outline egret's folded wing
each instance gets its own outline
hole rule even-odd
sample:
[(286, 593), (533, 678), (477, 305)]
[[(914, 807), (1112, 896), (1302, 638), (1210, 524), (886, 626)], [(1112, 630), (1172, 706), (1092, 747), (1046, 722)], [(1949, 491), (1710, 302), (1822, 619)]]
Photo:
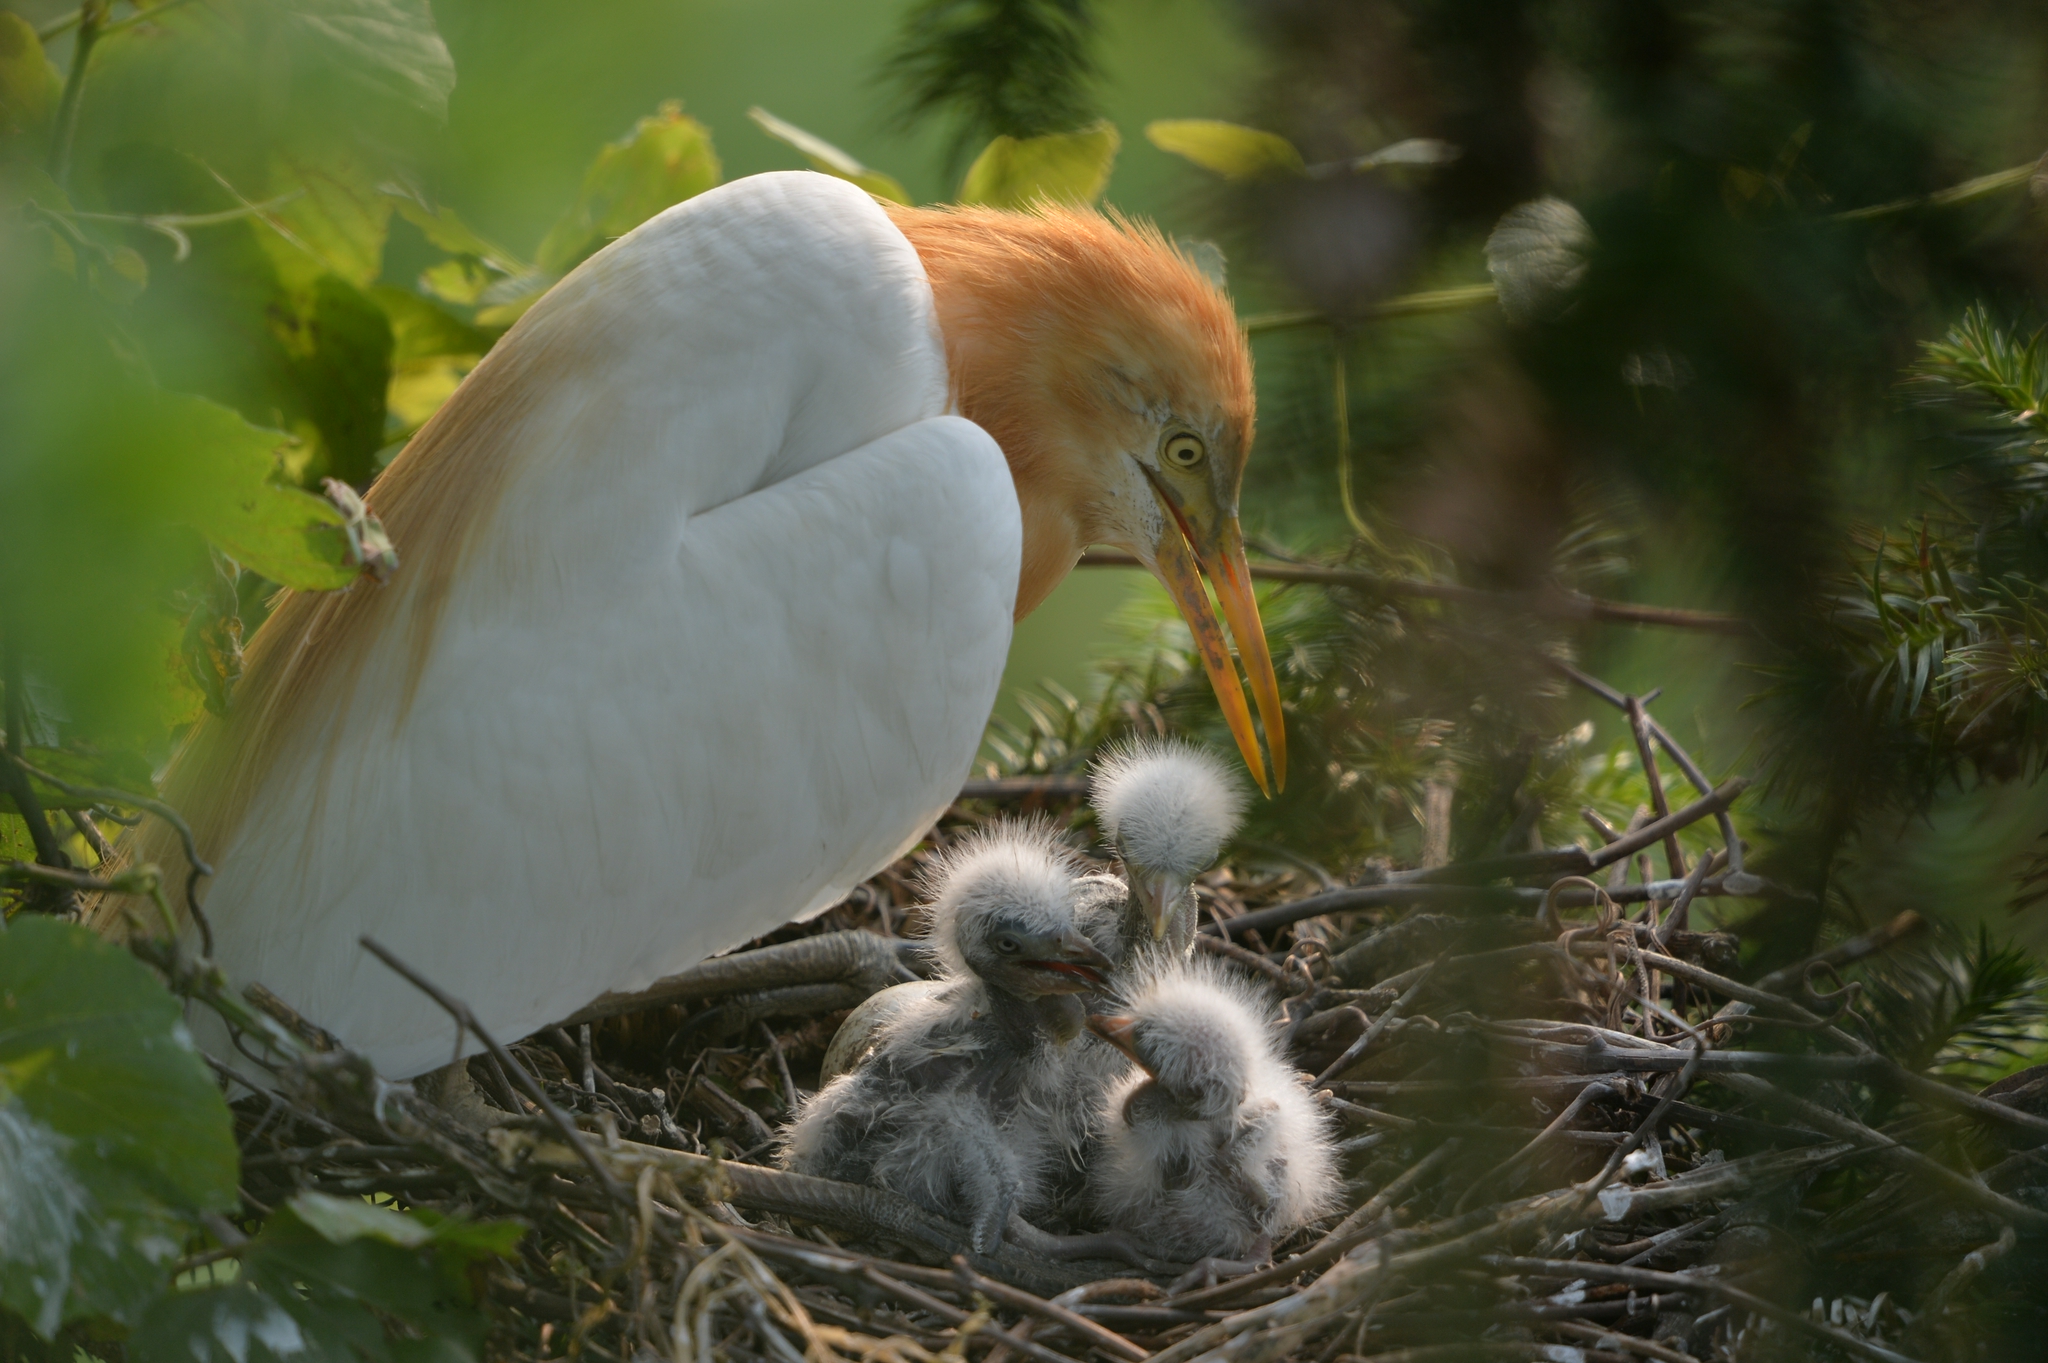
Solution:
[[(399, 1077), (447, 1061), (456, 1040), (448, 1020), (356, 945), (368, 933), (454, 994), (507, 1039), (566, 1015), (603, 991), (634, 988), (831, 901), (927, 828), (964, 778), (994, 697), (1009, 637), (1022, 534), (1003, 456), (982, 430), (944, 412), (946, 370), (916, 253), (865, 195), (825, 176), (787, 175), (746, 180), (681, 205), (600, 254), (548, 296), (487, 361), (521, 377), (516, 388), (465, 385), (442, 417), (490, 434), (489, 463), (457, 435), (426, 444), (426, 457), (474, 460), (490, 494), (472, 493), (455, 465), (413, 468), (411, 485), (478, 502), (456, 548), (416, 545), (379, 619), (278, 752), (222, 855), (209, 903), (221, 961), (236, 981), (258, 980)], [(466, 411), (498, 392), (501, 412)]]

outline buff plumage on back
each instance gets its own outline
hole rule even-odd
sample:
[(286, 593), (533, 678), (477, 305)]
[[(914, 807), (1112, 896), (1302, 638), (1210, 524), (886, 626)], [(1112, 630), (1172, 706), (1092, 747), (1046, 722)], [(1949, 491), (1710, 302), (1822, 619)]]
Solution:
[[(475, 526), (488, 516), (505, 472), (496, 454), (528, 410), (533, 379), (549, 370), (549, 347), (519, 344), (529, 314), (490, 353), (378, 478), (365, 499), (402, 551), (400, 580), (383, 588), (365, 580), (339, 593), (284, 590), (248, 648), (229, 717), (203, 715), (181, 746), (166, 774), (164, 797), (186, 817), (202, 855), (215, 856), (228, 844), (286, 737), (306, 730), (316, 713), (345, 707), (369, 646), (381, 632), (400, 624), (411, 633), (410, 683), (416, 682), (431, 647), (436, 620)], [(173, 882), (182, 879), (183, 850), (174, 832), (152, 819), (125, 845), (128, 862), (157, 864)], [(102, 901), (94, 920), (103, 932), (119, 933), (118, 901)], [(173, 896), (182, 917), (184, 897)]]

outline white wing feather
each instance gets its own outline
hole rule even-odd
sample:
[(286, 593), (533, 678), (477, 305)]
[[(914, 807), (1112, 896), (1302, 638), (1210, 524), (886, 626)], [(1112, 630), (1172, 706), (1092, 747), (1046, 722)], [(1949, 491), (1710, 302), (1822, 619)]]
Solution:
[(457, 1039), (448, 1018), (357, 946), (368, 933), (471, 1007), (505, 1041), (565, 1016), (603, 991), (633, 989), (830, 903), (914, 842), (959, 789), (992, 706), (1008, 645), (1021, 549), (1021, 520), (1005, 460), (985, 431), (946, 412), (946, 372), (928, 283), (911, 247), (865, 194), (833, 178), (794, 172), (739, 181), (672, 209), (601, 253), (550, 293), (515, 339), (565, 357), (508, 443), (506, 490), (463, 562), (409, 710), (396, 714), (407, 657), (403, 629), (377, 641), (351, 707), (282, 756), (224, 857), (207, 905), (230, 977), (259, 981), (398, 1077), (448, 1062)]

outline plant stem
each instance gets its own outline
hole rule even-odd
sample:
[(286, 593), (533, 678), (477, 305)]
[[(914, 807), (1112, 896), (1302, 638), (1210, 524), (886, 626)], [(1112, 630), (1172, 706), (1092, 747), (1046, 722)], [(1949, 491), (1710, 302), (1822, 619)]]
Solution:
[(91, 54), (99, 39), (111, 0), (88, 0), (80, 9), (71, 67), (63, 88), (53, 130), (47, 169), (52, 179), (62, 188), (68, 189), (68, 179), (84, 81)]

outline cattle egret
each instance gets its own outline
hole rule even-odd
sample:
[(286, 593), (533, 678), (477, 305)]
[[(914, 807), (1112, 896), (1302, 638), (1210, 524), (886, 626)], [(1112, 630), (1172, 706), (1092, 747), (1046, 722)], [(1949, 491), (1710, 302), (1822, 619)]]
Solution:
[(1099, 984), (1107, 959), (1081, 934), (1074, 918), (1075, 863), (1043, 827), (1019, 826), (976, 837), (939, 864), (928, 930), (943, 971), (935, 989), (914, 994), (880, 1027), (851, 1071), (831, 1081), (803, 1106), (786, 1133), (782, 1163), (795, 1172), (866, 1183), (901, 1193), (940, 1214), (965, 1216), (977, 1252), (994, 1250), (1013, 1214), (1041, 1210), (1053, 1175), (1085, 1137), (1087, 1115), (1066, 1075), (1067, 1046), (1082, 1034), (1084, 1012), (1075, 994)]
[(1183, 955), (1192, 947), (1197, 914), (1191, 887), (1194, 878), (1214, 863), (1224, 842), (1235, 832), (1243, 814), (1244, 796), (1221, 762), (1204, 749), (1175, 739), (1134, 741), (1111, 749), (1094, 766), (1090, 780), (1090, 800), (1101, 828), (1123, 861), (1130, 894), (1116, 933), (1123, 949), (1111, 952), (1121, 961), (1140, 944), (1157, 942), (1172, 955)]
[(1141, 1067), (1105, 1093), (1100, 1114), (1101, 1140), (1090, 1161), (1090, 1186), (1097, 1215), (1160, 1253), (1175, 1257), (1238, 1260), (1269, 1255), (1272, 1243), (1333, 1208), (1338, 1200), (1338, 1169), (1325, 1115), (1285, 1059), (1252, 991), (1203, 962), (1163, 962), (1126, 990), (1128, 1009), (1120, 1014), (1092, 1016), (1088, 1025)]
[[(459, 1033), (434, 1006), (358, 948), (369, 934), (509, 1038), (565, 1018), (605, 992), (626, 993), (831, 904), (912, 845), (960, 789), (995, 699), (1014, 619), (1043, 600), (1090, 543), (1130, 550), (1163, 582), (1185, 616), (1246, 761), (1266, 781), (1249, 711), (1201, 574), (1213, 583), (1262, 713), (1274, 780), (1284, 780), (1285, 744), (1274, 681), (1243, 556), (1236, 501), (1254, 420), (1248, 348), (1226, 297), (1153, 229), (1085, 210), (889, 209), (847, 182), (806, 171), (739, 179), (667, 210), (579, 265), (511, 329), (368, 493), (404, 560), (388, 585), (285, 597), (253, 639), (229, 720), (201, 723), (169, 782), (218, 872), (205, 897), (220, 965), (236, 980), (257, 981), (396, 1077), (450, 1062)], [(143, 841), (135, 855), (173, 865), (175, 844)]]

